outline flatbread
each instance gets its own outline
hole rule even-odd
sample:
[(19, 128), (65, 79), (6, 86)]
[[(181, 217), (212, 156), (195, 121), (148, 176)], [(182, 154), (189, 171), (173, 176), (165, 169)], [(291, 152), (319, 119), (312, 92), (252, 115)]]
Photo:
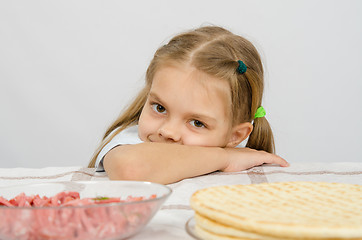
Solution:
[(216, 234), (212, 232), (210, 232), (201, 227), (197, 225), (195, 227), (195, 231), (199, 237), (203, 238), (201, 239), (214, 240), (250, 240), (247, 238), (238, 238), (230, 236), (224, 235)]
[[(362, 185), (314, 182), (282, 182), (280, 183), (269, 183), (245, 185), (234, 185), (213, 187), (200, 190), (194, 193), (191, 199), (191, 206), (197, 214), (217, 224), (248, 233), (256, 234), (271, 238), (304, 239), (362, 239)], [(225, 232), (219, 232), (220, 235), (233, 236), (226, 228), (222, 228)], [(205, 224), (201, 229), (212, 233), (213, 226), (207, 228)], [(200, 228), (199, 223), (196, 228)]]
[(205, 239), (236, 239), (241, 240), (239, 239), (257, 240), (261, 239), (266, 240), (284, 240), (284, 239), (267, 236), (245, 231), (218, 223), (212, 220), (200, 215), (195, 212), (195, 221), (196, 223), (195, 230), (197, 234)]

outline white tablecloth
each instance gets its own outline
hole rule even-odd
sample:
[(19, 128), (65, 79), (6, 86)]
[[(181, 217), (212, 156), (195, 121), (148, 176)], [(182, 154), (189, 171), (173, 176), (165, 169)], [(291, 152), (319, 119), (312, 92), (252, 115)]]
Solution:
[[(343, 183), (362, 184), (362, 162), (316, 163), (293, 163), (290, 167), (284, 168), (272, 165), (265, 165), (240, 172), (230, 173), (217, 172), (202, 176), (183, 180), (179, 182), (168, 185), (173, 189), (173, 193), (143, 231), (129, 239), (132, 240), (140, 240), (157, 239), (161, 240), (178, 239), (192, 239), (185, 230), (185, 223), (195, 214), (189, 205), (189, 200), (191, 196), (196, 190), (211, 186), (235, 184), (254, 184), (266, 182), (299, 181), (338, 182)], [(22, 184), (46, 182), (59, 181), (110, 181), (105, 173), (96, 173), (94, 168), (85, 168), (78, 166), (67, 167), (29, 168), (0, 168), (0, 187)]]

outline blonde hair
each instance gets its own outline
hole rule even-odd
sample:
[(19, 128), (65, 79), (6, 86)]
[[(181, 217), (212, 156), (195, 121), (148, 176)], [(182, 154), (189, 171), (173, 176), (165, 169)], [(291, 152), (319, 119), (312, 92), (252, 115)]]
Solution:
[[(107, 130), (100, 145), (96, 151), (88, 167), (94, 167), (96, 159), (103, 147), (117, 134), (129, 126), (137, 124), (142, 110), (146, 102), (153, 78), (155, 74), (161, 67), (171, 63), (187, 63), (199, 70), (217, 78), (227, 80), (230, 85), (232, 101), (232, 121), (233, 125), (254, 120), (254, 128), (247, 142), (246, 147), (252, 148), (258, 150), (263, 150), (272, 153), (275, 151), (273, 135), (269, 124), (265, 117), (254, 119), (255, 112), (259, 106), (261, 106), (264, 84), (264, 77), (263, 66), (259, 55), (256, 49), (251, 42), (240, 36), (234, 34), (224, 28), (213, 26), (203, 27), (180, 34), (172, 38), (169, 43), (159, 48), (155, 53), (146, 73), (146, 85), (130, 105), (115, 121)], [(238, 64), (237, 60), (242, 60), (247, 67), (247, 71), (243, 74), (237, 73)]]

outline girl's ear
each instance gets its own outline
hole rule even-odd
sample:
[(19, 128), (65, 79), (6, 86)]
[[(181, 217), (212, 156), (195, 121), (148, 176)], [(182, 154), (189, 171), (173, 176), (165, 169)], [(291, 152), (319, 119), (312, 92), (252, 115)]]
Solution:
[(249, 122), (245, 122), (237, 125), (233, 127), (229, 141), (226, 146), (227, 147), (235, 147), (238, 145), (250, 135), (253, 129), (253, 125)]

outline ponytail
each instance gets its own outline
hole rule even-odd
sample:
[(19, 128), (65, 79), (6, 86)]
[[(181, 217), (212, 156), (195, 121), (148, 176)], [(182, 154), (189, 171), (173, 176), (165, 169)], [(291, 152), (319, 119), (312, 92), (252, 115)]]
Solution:
[[(258, 150), (262, 150), (271, 153), (275, 153), (275, 147), (273, 134), (269, 123), (265, 117), (265, 110), (261, 105), (263, 93), (264, 84), (263, 79), (263, 74), (262, 70), (257, 71), (249, 68), (244, 74), (239, 77), (241, 81), (243, 79), (247, 86), (243, 92), (245, 93), (249, 93), (249, 101), (247, 101), (250, 108), (250, 118), (254, 121), (253, 125), (254, 127), (252, 132), (249, 137), (246, 147)], [(259, 115), (259, 109), (264, 110), (263, 114)]]
[(270, 126), (269, 123), (265, 117), (260, 117), (262, 118), (256, 118), (254, 121), (254, 127), (252, 132), (249, 137), (246, 147), (258, 150), (262, 150), (271, 153), (275, 153), (274, 137)]

